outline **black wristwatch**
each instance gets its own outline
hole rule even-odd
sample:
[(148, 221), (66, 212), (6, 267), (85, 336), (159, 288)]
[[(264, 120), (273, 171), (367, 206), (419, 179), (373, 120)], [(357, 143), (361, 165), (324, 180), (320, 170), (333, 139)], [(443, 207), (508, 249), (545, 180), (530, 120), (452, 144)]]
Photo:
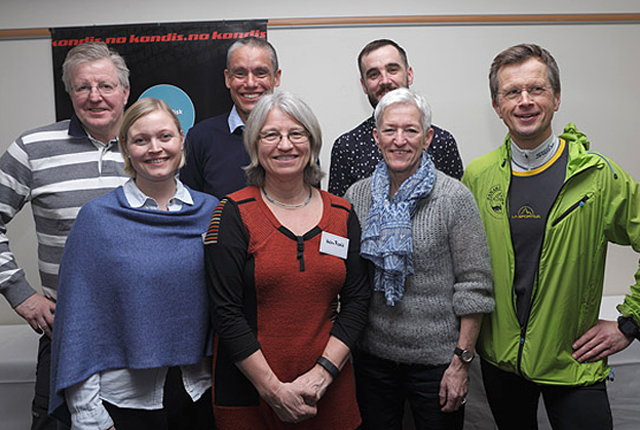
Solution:
[(467, 364), (471, 363), (474, 359), (474, 355), (473, 351), (466, 349), (462, 349), (458, 347), (456, 347), (454, 351), (454, 354), (459, 356), (462, 361)]
[(630, 317), (619, 316), (618, 321), (618, 328), (626, 337), (630, 338), (634, 338), (640, 340), (640, 330), (638, 326), (634, 320)]

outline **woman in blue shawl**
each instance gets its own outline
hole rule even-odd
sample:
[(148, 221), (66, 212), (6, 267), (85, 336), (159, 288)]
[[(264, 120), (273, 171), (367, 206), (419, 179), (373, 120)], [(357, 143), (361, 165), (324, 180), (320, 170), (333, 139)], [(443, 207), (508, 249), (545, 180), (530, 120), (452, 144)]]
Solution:
[(119, 137), (120, 147), (131, 179), (122, 186), (82, 207), (67, 240), (60, 269), (60, 281), (52, 348), (51, 414), (77, 429), (212, 429), (213, 423), (210, 402), (211, 372), (211, 331), (204, 271), (202, 235), (206, 230), (218, 200), (211, 196), (188, 189), (174, 175), (184, 162), (183, 148), (184, 136), (177, 117), (163, 101), (145, 97), (132, 105), (125, 114)]

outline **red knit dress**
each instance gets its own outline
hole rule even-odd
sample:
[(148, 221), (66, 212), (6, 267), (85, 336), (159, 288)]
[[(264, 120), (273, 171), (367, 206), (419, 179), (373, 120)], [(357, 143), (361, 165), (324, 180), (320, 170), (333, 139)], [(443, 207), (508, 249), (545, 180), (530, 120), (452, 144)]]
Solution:
[[(214, 414), (218, 430), (301, 429), (354, 430), (360, 423), (351, 364), (347, 363), (317, 405), (318, 415), (297, 424), (282, 423), (269, 405), (260, 399), (255, 389), (234, 364), (238, 357), (244, 358), (260, 348), (272, 370), (282, 382), (290, 382), (313, 367), (325, 348), (334, 325), (331, 321), (332, 303), (337, 296), (362, 294), (362, 273), (355, 278), (359, 282), (348, 281), (346, 260), (319, 251), (322, 231), (347, 238), (354, 235), (347, 226), (352, 207), (344, 200), (322, 191), (323, 215), (318, 225), (303, 236), (297, 236), (281, 225), (262, 200), (259, 188), (247, 187), (223, 200), (214, 215), (206, 240), (208, 270), (216, 273), (209, 288), (222, 290), (219, 301), (231, 303), (217, 303), (213, 306), (220, 338), (216, 335), (214, 351)], [(366, 302), (363, 317), (366, 322)]]

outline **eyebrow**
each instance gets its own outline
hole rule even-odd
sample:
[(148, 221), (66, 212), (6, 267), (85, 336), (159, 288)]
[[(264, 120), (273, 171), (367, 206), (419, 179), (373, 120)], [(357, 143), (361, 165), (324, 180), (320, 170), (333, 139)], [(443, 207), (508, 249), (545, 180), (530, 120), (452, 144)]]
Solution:
[[(391, 63), (387, 63), (382, 67), (385, 69), (389, 68), (390, 67), (396, 67), (400, 68), (402, 67), (401, 64), (394, 62), (389, 62)], [(378, 68), (374, 67), (370, 68), (365, 71), (365, 76), (367, 76), (371, 73), (370, 72), (379, 70)]]

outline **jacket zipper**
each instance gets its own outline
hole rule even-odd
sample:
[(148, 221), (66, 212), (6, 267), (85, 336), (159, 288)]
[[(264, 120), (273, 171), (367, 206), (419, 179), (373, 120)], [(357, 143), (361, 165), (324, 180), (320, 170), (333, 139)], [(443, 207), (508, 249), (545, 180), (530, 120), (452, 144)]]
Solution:
[(582, 207), (589, 198), (590, 197), (586, 194), (583, 198), (568, 208), (568, 209), (552, 222), (552, 227), (554, 227), (565, 218), (572, 212), (579, 207)]
[[(517, 369), (519, 374), (524, 377), (521, 366), (523, 351), (526, 338), (526, 332), (533, 305), (539, 286), (538, 282), (539, 276), (541, 256), (544, 246), (546, 235), (546, 225), (549, 220), (549, 216), (557, 202), (559, 196), (567, 184), (576, 176), (589, 169), (585, 169), (576, 173), (565, 181), (564, 182), (558, 191), (545, 220), (545, 230), (544, 228), (538, 259), (538, 265), (536, 269), (536, 275), (534, 289), (532, 293), (528, 314), (524, 323), (521, 327), (517, 359)], [(586, 194), (581, 200), (570, 207), (552, 223), (552, 228), (574, 210), (578, 207), (582, 207), (589, 198)], [(517, 310), (515, 307), (515, 300), (513, 300), (514, 311), (517, 315)], [(512, 295), (514, 294), (512, 285)], [(511, 173), (510, 175), (510, 183), (511, 181)]]

